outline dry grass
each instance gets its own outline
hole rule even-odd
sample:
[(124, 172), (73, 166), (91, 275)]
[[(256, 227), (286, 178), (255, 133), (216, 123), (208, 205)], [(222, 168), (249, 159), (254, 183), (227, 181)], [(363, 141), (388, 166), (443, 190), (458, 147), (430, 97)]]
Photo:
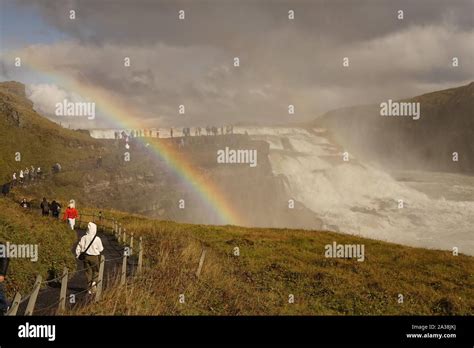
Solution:
[[(182, 224), (156, 221), (137, 216), (128, 216), (122, 220), (128, 231), (134, 231), (135, 236), (144, 236), (146, 243), (146, 272), (123, 288), (116, 287), (105, 292), (103, 302), (78, 309), (69, 314), (92, 315), (348, 315), (436, 315), (449, 314), (471, 315), (474, 311), (473, 258), (464, 255), (454, 256), (448, 252), (413, 248), (329, 232), (276, 229), (252, 229), (229, 226), (211, 226)], [(366, 258), (363, 263), (352, 259), (329, 259), (324, 257), (324, 246), (333, 242), (365, 245)], [(195, 275), (203, 246), (208, 250), (201, 276), (198, 280)], [(234, 247), (240, 247), (240, 257), (233, 256)], [(404, 304), (397, 303), (399, 293), (404, 295)], [(290, 293), (295, 296), (295, 303), (288, 303)], [(181, 294), (185, 294), (185, 303), (178, 302)]]

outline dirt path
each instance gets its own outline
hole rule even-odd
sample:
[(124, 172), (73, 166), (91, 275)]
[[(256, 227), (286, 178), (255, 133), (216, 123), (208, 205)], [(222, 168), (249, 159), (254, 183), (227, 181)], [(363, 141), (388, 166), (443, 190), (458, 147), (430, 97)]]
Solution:
[[(106, 260), (104, 271), (104, 289), (113, 284), (113, 282), (120, 273), (122, 266), (124, 249), (112, 234), (98, 231), (97, 235), (101, 238), (104, 248), (103, 254)], [(94, 299), (93, 295), (88, 294), (87, 282), (82, 261), (77, 260), (77, 265), (75, 273), (69, 277), (66, 304), (66, 308), (70, 309), (88, 302)], [(60, 281), (52, 281), (43, 286), (39, 293), (34, 311), (34, 315), (54, 315), (58, 307), (61, 286)], [(136, 267), (136, 258), (130, 256), (127, 263), (127, 275), (131, 275)], [(19, 307), (18, 314), (22, 315), (25, 311), (28, 301), (24, 301)], [(78, 241), (85, 233), (85, 229), (76, 229)], [(75, 255), (76, 243), (71, 247), (71, 252)], [(73, 293), (75, 296), (75, 303), (71, 303), (70, 298)]]

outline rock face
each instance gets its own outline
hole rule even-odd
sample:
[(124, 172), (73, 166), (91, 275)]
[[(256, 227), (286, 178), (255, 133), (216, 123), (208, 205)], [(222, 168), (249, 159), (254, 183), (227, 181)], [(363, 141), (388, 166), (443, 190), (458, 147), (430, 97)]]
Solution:
[(13, 126), (20, 127), (21, 125), (21, 120), (19, 112), (16, 110), (10, 105), (4, 102), (6, 100), (1, 100), (0, 103), (0, 113), (4, 114), (8, 123)]
[(9, 124), (18, 127), (24, 126), (23, 119), (20, 112), (11, 104), (15, 101), (15, 97), (20, 104), (27, 108), (33, 108), (33, 103), (26, 97), (25, 86), (24, 84), (14, 81), (9, 81), (7, 82), (0, 82), (0, 91), (6, 93), (0, 93), (0, 113), (5, 115), (6, 119)]
[[(331, 131), (337, 142), (345, 146), (347, 150), (367, 159), (376, 161), (386, 166), (398, 169), (421, 169), (439, 171), (470, 173), (474, 172), (474, 118), (474, 82), (469, 85), (426, 94), (402, 102), (420, 102), (421, 112), (420, 119), (414, 120), (409, 117), (380, 117), (380, 105), (374, 105), (350, 107), (329, 112), (316, 121), (314, 125), (325, 127)], [(453, 161), (453, 153), (458, 153), (458, 161)]]
[(18, 96), (24, 98), (26, 98), (25, 85), (19, 82), (13, 81), (9, 81), (7, 82), (3, 82), (0, 84), (1, 88), (5, 89), (6, 90), (10, 93)]
[[(275, 227), (292, 227), (317, 228), (321, 227), (321, 222), (316, 215), (296, 201), (294, 209), (288, 209), (288, 200), (290, 196), (286, 190), (284, 178), (273, 174), (269, 159), (269, 145), (266, 141), (254, 140), (244, 135), (224, 135), (226, 136), (192, 137), (186, 138), (184, 147), (180, 147), (180, 138), (158, 140), (174, 144), (180, 153), (206, 183), (202, 195), (203, 184), (198, 184), (198, 191), (189, 179), (184, 180), (173, 171), (148, 148), (141, 146), (133, 146), (133, 165), (143, 165), (143, 172), (125, 165), (114, 166), (107, 177), (99, 178), (92, 173), (85, 176), (84, 191), (84, 200), (96, 206), (104, 206), (134, 213), (138, 213), (162, 219), (184, 222), (208, 224), (219, 224), (224, 223), (219, 211), (227, 209), (226, 204), (242, 218), (236, 223), (248, 226)], [(217, 163), (217, 152), (228, 147), (232, 149), (253, 150), (257, 152), (257, 165), (253, 168), (247, 163)], [(180, 199), (184, 201), (184, 207), (179, 206)], [(207, 190), (207, 186), (212, 186), (213, 190)], [(115, 141), (104, 141), (110, 144)]]

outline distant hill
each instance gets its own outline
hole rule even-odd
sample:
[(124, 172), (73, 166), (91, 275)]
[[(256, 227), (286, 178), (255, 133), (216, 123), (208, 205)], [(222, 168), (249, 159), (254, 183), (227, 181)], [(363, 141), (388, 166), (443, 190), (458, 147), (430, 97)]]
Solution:
[[(318, 126), (327, 127), (335, 137), (336, 141), (344, 146), (346, 150), (365, 158), (375, 160), (389, 167), (400, 169), (422, 169), (453, 172), (474, 173), (474, 82), (464, 86), (434, 92), (401, 101), (406, 102), (419, 102), (421, 106), (421, 117), (417, 120), (407, 117), (386, 117), (380, 116), (380, 105), (357, 106), (339, 109), (329, 112), (313, 122), (312, 126)], [(457, 152), (459, 156), (459, 162), (452, 162), (453, 152)]]

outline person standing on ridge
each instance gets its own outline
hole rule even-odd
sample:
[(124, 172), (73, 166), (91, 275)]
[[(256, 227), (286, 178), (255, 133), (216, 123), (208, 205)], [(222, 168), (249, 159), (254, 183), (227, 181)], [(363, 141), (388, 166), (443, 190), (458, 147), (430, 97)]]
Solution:
[(96, 162), (96, 167), (98, 168), (102, 167), (102, 156), (99, 155), (99, 156)]
[(50, 208), (49, 202), (47, 201), (45, 197), (44, 196), (40, 206), (41, 207), (42, 215), (43, 216), (49, 216), (49, 212)]
[(55, 218), (59, 218), (61, 207), (61, 205), (57, 202), (54, 200), (53, 200), (50, 207), (51, 209), (52, 216)]
[(67, 221), (69, 226), (70, 226), (71, 230), (74, 230), (75, 222), (76, 218), (78, 218), (78, 212), (75, 207), (75, 201), (70, 199), (68, 207), (64, 213), (63, 218), (63, 220)]
[(2, 192), (3, 196), (6, 196), (10, 191), (10, 187), (11, 183), (6, 183), (4, 184), (3, 184), (2, 188)]

